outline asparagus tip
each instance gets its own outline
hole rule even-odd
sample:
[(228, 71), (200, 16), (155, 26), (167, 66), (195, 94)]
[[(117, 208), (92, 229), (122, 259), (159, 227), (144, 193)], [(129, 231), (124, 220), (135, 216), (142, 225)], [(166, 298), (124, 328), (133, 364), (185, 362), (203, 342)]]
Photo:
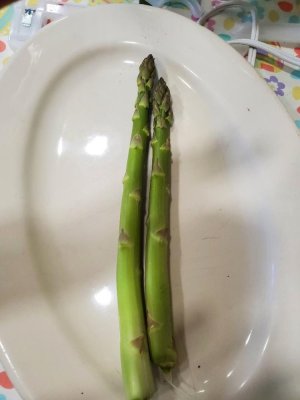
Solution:
[(161, 128), (165, 128), (172, 125), (173, 121), (173, 117), (171, 99), (170, 91), (164, 79), (161, 77), (158, 82), (154, 90), (153, 99), (153, 112), (156, 126)]

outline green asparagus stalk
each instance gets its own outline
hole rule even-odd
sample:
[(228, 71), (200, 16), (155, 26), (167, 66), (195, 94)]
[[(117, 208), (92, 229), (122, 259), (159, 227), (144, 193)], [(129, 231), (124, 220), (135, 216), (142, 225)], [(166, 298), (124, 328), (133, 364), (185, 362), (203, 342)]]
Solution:
[(162, 77), (155, 88), (153, 98), (154, 130), (152, 142), (153, 154), (149, 198), (147, 230), (146, 247), (145, 287), (148, 332), (151, 360), (165, 371), (171, 369), (176, 363), (177, 355), (174, 344), (170, 279), (169, 273), (170, 253), (170, 232), (171, 170), (170, 128), (173, 122), (170, 91)]
[(120, 352), (124, 387), (129, 400), (144, 400), (150, 398), (154, 390), (154, 383), (147, 339), (146, 322), (143, 297), (143, 274), (142, 270), (143, 264), (143, 229), (145, 202), (145, 183), (150, 133), (151, 112), (150, 108), (151, 98), (155, 77), (155, 66), (153, 56), (149, 55), (141, 64), (137, 80), (138, 92), (133, 118), (133, 126), (125, 176), (123, 182), (123, 192), (120, 217), (120, 227), (117, 262), (117, 286), (120, 332)]

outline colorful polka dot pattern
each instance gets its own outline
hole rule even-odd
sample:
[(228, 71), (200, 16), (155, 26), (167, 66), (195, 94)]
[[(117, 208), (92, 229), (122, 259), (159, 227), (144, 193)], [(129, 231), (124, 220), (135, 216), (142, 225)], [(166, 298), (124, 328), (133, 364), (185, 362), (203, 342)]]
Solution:
[[(282, 62), (274, 59), (267, 54), (261, 54), (257, 56), (256, 68), (274, 92), (280, 99), (286, 107), (295, 122), (296, 126), (300, 129), (300, 70), (291, 70), (285, 67)], [(250, 0), (258, 9), (259, 20), (274, 23), (281, 22), (296, 23), (300, 23), (300, 0), (275, 0), (271, 1), (265, 0), (261, 0), (258, 5), (258, 0)], [(239, 29), (241, 21), (249, 21), (249, 16), (244, 13), (234, 13), (231, 11), (226, 15), (218, 16), (208, 21), (207, 25), (208, 29), (212, 30), (225, 40), (230, 40)], [(8, 44), (8, 36), (10, 31), (11, 21), (13, 11), (13, 7), (6, 7), (0, 10), (0, 68), (8, 63), (13, 53)], [(6, 373), (0, 365), (0, 400), (21, 400), (9, 378)], [(130, 2), (132, 0), (63, 0), (61, 1), (77, 4), (93, 6), (109, 2), (114, 3)], [(300, 47), (293, 49), (284, 49), (287, 51), (300, 58)], [(33, 5), (37, 0), (28, 0), (28, 5)], [(212, 0), (212, 6), (219, 4), (219, 0)], [(280, 47), (280, 43), (273, 43), (273, 45)]]

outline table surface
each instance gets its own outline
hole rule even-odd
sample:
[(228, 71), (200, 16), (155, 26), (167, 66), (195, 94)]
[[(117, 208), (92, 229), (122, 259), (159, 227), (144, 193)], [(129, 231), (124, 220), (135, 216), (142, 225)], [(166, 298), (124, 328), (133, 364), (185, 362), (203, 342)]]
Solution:
[[(294, 70), (280, 61), (274, 59), (267, 54), (259, 54), (257, 58), (255, 67), (259, 75), (267, 82), (270, 87), (279, 98), (298, 128), (300, 129), (300, 70)], [(260, 23), (268, 22), (275, 25), (281, 22), (295, 24), (299, 24), (300, 30), (300, 0), (253, 0), (249, 0), (257, 7)], [(240, 12), (234, 11), (229, 11), (217, 17), (210, 19), (207, 25), (208, 29), (213, 31), (225, 40), (229, 40), (234, 37), (241, 24), (248, 21), (249, 16)], [(13, 51), (10, 47), (9, 37), (14, 10), (13, 6), (0, 9), (0, 72), (5, 65), (9, 63), (13, 55)], [(21, 399), (0, 363), (0, 400), (21, 400)], [(63, 3), (77, 4), (88, 6), (94, 6), (109, 2), (118, 3), (123, 2), (123, 0), (62, 0)], [(293, 55), (300, 58), (300, 47), (291, 47), (277, 42), (272, 44), (283, 49)], [(183, 13), (188, 16), (188, 12), (175, 0), (171, 0), (170, 5), (174, 10)], [(211, 6), (215, 6), (219, 4), (221, 0), (211, 0)], [(27, 0), (28, 7), (34, 4), (36, 0)], [(272, 116), (267, 116), (267, 118), (272, 118)]]

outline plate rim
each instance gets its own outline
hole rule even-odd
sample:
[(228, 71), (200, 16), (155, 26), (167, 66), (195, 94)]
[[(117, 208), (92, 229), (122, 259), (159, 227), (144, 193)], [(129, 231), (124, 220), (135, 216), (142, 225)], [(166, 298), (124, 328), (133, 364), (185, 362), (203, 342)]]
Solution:
[[(256, 79), (257, 79), (257, 84), (262, 88), (259, 90), (265, 90), (266, 93), (273, 98), (273, 104), (277, 103), (278, 110), (281, 109), (282, 116), (285, 114), (286, 124), (293, 135), (294, 133), (298, 140), (298, 131), (287, 111), (282, 104), (271, 91), (263, 80), (259, 83), (259, 77), (253, 68), (225, 42), (214, 34), (202, 27), (197, 26), (199, 29), (213, 41), (220, 47), (230, 55), (234, 56), (237, 61), (240, 57), (240, 65), (242, 65), (247, 74)], [(18, 65), (19, 61), (24, 57), (27, 52), (29, 47), (39, 42), (40, 38), (51, 36), (53, 30), (55, 31), (60, 28), (60, 26), (70, 20), (74, 21), (80, 17), (75, 15), (63, 20), (55, 22), (46, 27), (35, 37), (28, 42), (25, 47), (20, 50), (13, 58), (10, 63), (6, 66), (1, 75), (0, 85), (11, 72), (9, 72), (16, 68), (20, 70)], [(100, 14), (103, 8), (107, 9), (109, 8), (113, 14), (114, 9), (128, 9), (133, 10), (134, 8), (143, 10), (154, 15), (159, 13), (163, 13), (173, 19), (184, 20), (189, 24), (195, 24), (195, 22), (189, 21), (186, 17), (180, 16), (168, 10), (159, 10), (148, 6), (127, 4), (108, 4), (106, 5), (101, 5), (97, 10), (88, 8), (88, 9), (80, 11), (88, 15), (96, 12)], [(23, 395), (24, 399), (32, 399), (20, 385), (19, 387), (19, 382), (16, 378), (13, 370), (8, 364), (5, 353), (1, 350), (0, 355), (1, 362), (5, 365), (8, 373), (15, 385), (19, 393)], [(3, 98), (3, 91), (0, 95), (0, 103)]]

